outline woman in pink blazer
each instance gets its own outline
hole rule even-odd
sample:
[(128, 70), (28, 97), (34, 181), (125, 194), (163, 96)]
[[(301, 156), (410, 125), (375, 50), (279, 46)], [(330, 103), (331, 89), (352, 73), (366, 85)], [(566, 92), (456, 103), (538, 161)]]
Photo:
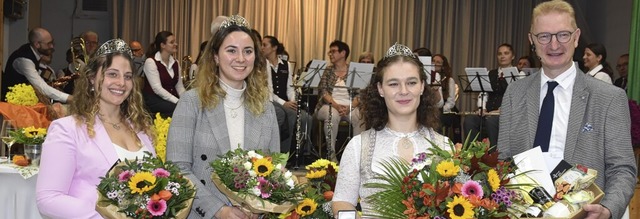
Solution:
[(82, 70), (74, 91), (74, 100), (70, 105), (70, 116), (53, 121), (49, 128), (47, 139), (44, 142), (39, 174), (36, 188), (37, 204), (41, 214), (51, 218), (103, 218), (94, 210), (98, 195), (97, 188), (100, 180), (117, 160), (130, 159), (137, 157), (142, 158), (145, 152), (155, 153), (150, 136), (151, 118), (144, 109), (140, 88), (140, 84), (132, 70), (131, 51), (129, 47), (123, 40), (115, 39), (106, 42), (98, 50), (96, 54)]

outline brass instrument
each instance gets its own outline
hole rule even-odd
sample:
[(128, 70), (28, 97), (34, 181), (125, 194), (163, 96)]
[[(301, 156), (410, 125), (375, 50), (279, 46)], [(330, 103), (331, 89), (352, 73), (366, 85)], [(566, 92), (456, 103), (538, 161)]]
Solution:
[(82, 66), (86, 65), (88, 62), (89, 56), (87, 55), (86, 48), (84, 40), (80, 37), (76, 37), (71, 40), (70, 44), (70, 48), (72, 55), (72, 63), (74, 68), (72, 74), (57, 79), (51, 83), (51, 86), (61, 91), (66, 85), (79, 77), (79, 72)]
[(191, 83), (193, 79), (190, 73), (191, 66), (193, 63), (191, 56), (187, 55), (188, 56), (184, 56), (181, 60), (180, 66), (182, 66), (181, 72), (180, 73), (182, 81), (184, 86), (187, 90), (191, 87)]

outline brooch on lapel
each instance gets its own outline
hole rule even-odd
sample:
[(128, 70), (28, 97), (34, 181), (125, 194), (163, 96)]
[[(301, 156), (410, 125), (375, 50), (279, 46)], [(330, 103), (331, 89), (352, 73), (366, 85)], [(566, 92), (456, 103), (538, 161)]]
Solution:
[(593, 128), (591, 124), (590, 123), (586, 123), (582, 129), (583, 134), (585, 132), (589, 132), (593, 130)]

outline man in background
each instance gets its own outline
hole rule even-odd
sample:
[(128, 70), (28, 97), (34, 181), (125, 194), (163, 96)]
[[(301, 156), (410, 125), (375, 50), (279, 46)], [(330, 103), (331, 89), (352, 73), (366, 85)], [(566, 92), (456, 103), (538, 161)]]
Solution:
[(620, 76), (619, 78), (615, 80), (614, 85), (623, 89), (626, 91), (627, 89), (628, 68), (629, 58), (629, 54), (624, 54), (619, 57), (619, 58), (617, 62), (616, 68)]
[[(53, 38), (49, 32), (43, 28), (35, 28), (28, 33), (28, 39), (29, 43), (23, 45), (11, 54), (8, 59), (4, 74), (2, 74), (1, 99), (4, 100), (9, 87), (22, 83), (31, 85), (42, 94), (49, 98), (59, 102), (67, 103), (72, 101), (72, 96), (56, 89), (52, 87), (41, 77), (42, 69), (39, 67), (41, 62), (46, 63), (46, 57), (51, 57), (54, 51), (54, 47), (55, 43)], [(41, 57), (45, 57), (44, 61)]]
[(131, 49), (133, 55), (134, 71), (138, 75), (142, 75), (143, 67), (144, 63), (146, 59), (143, 48), (140, 42), (134, 40), (129, 43), (129, 45)]

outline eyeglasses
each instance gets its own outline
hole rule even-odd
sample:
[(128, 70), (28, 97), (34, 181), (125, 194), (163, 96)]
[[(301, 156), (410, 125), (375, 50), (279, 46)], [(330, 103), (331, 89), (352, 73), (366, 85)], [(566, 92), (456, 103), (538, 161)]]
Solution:
[(620, 64), (617, 64), (616, 67), (619, 68), (628, 66), (628, 63), (624, 63)]
[(137, 52), (143, 50), (140, 48), (136, 49), (132, 49), (132, 52)]
[(536, 34), (530, 33), (531, 35), (535, 36), (535, 37), (539, 43), (544, 45), (548, 44), (552, 41), (552, 37), (555, 35), (559, 43), (566, 43), (570, 41), (572, 37), (572, 34), (576, 32), (575, 31), (571, 32), (572, 31), (561, 31), (554, 34), (548, 33), (549, 32), (544, 32)]
[(332, 50), (328, 51), (328, 53), (329, 55), (334, 53), (338, 53), (340, 51), (338, 50)]

